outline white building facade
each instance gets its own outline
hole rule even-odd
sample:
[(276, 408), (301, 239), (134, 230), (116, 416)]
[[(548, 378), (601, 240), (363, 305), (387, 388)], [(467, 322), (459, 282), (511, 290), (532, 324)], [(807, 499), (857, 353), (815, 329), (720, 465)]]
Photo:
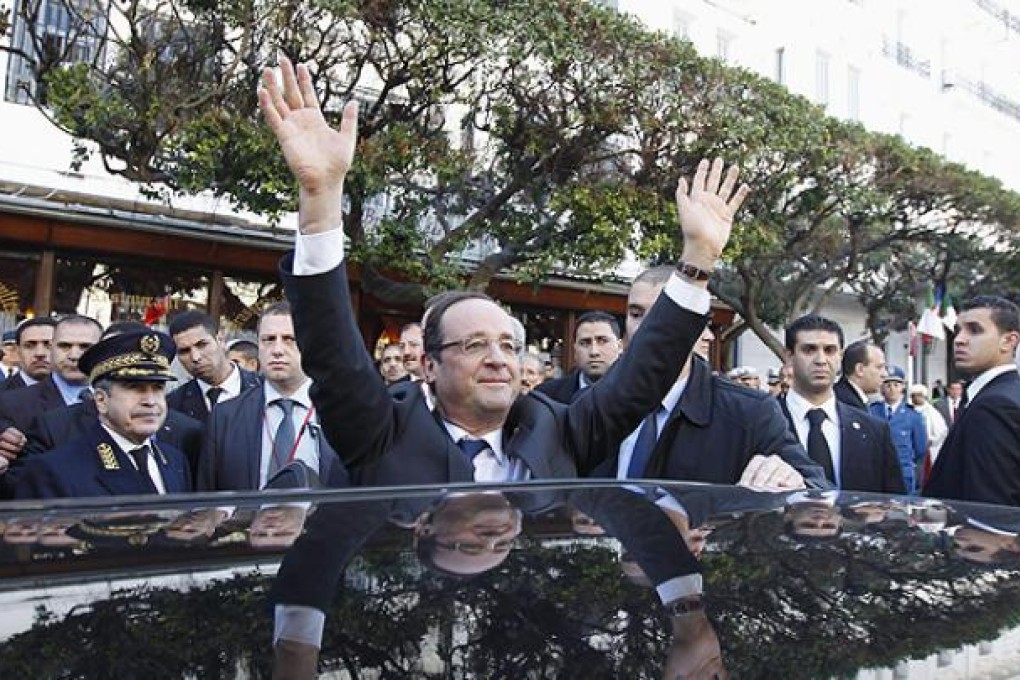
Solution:
[[(1020, 145), (1020, 0), (619, 0), (613, 4), (621, 12), (633, 14), (652, 28), (691, 40), (700, 53), (756, 72), (823, 106), (834, 117), (861, 122), (868, 130), (902, 135), (909, 143), (926, 147), (982, 173), (999, 179), (1008, 188), (1020, 191), (1020, 164), (1016, 160)], [(917, 382), (947, 378), (946, 342), (920, 345), (913, 363)], [(848, 342), (864, 336), (864, 311), (851, 297), (836, 298), (822, 312), (844, 325)], [(746, 333), (736, 342), (733, 364), (763, 368), (778, 367), (780, 361), (752, 334)], [(904, 332), (891, 336), (886, 346), (889, 363), (908, 368), (908, 340)]]

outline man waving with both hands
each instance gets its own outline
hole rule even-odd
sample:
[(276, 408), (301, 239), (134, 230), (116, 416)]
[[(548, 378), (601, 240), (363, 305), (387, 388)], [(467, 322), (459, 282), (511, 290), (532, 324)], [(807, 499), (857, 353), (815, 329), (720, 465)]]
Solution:
[[(284, 258), (281, 269), (306, 370), (316, 385), (312, 394), (325, 434), (342, 458), (354, 483), (374, 485), (459, 482), (499, 482), (584, 476), (602, 462), (592, 452), (612, 450), (638, 426), (672, 386), (709, 318), (708, 280), (728, 240), (733, 218), (750, 189), (738, 184), (735, 166), (723, 173), (723, 161), (701, 161), (691, 181), (680, 179), (676, 195), (683, 236), (682, 258), (625, 354), (605, 377), (567, 406), (534, 392), (521, 396), (520, 344), (508, 314), (488, 297), (477, 293), (452, 294), (431, 310), (424, 331), (423, 374), (436, 400), (434, 414), (416, 383), (387, 389), (364, 345), (350, 300), (344, 261), (341, 206), (345, 176), (352, 166), (357, 138), (357, 103), (345, 105), (339, 130), (324, 121), (307, 67), (281, 60), (279, 84), (275, 72), (267, 69), (258, 93), (260, 106), (299, 185), (299, 231), (294, 254)], [(287, 677), (313, 677), (325, 610), (337, 584), (344, 559), (326, 540), (316, 543), (312, 525), (284, 560), (274, 593), (276, 608), (277, 673), (286, 669)], [(659, 596), (668, 607), (701, 597), (701, 575), (679, 568), (679, 572), (658, 585)], [(669, 658), (683, 673), (722, 663), (712, 652), (693, 663)], [(280, 585), (297, 583), (292, 592)]]

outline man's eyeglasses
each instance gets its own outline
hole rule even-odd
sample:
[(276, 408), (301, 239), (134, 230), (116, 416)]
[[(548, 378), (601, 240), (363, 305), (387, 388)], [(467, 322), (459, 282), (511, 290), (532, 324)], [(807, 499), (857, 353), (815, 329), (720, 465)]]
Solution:
[(435, 542), (435, 545), (440, 548), (470, 556), (477, 556), (488, 552), (493, 553), (508, 553), (512, 548), (515, 542), (514, 539), (503, 539), (487, 543), (473, 542), (461, 542), (447, 543)]
[(453, 347), (459, 347), (462, 353), (470, 357), (480, 357), (485, 355), (493, 344), (505, 356), (517, 356), (522, 352), (523, 344), (512, 338), (498, 338), (494, 339), (481, 336), (473, 336), (463, 339), (444, 343), (439, 346), (440, 351)]

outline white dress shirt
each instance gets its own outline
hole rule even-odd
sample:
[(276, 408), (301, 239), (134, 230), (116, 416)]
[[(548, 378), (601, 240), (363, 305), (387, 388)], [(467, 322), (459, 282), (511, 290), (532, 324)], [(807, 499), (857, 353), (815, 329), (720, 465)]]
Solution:
[[(665, 424), (681, 399), (687, 384), (689, 375), (676, 381), (676, 382), (660, 403), (660, 407), (656, 416), (656, 435), (661, 435)], [(617, 479), (628, 479), (627, 474), (633, 454), (633, 450), (644, 422), (644, 421), (620, 444), (617, 471)]]
[(968, 386), (966, 390), (968, 404), (971, 403), (981, 390), (990, 382), (1000, 375), (1012, 371), (1017, 372), (1017, 365), (1012, 363), (991, 368), (985, 371)]
[(826, 415), (826, 420), (822, 422), (821, 428), (829, 448), (830, 455), (832, 462), (836, 485), (840, 487), (841, 451), (840, 423), (834, 394), (830, 394), (829, 399), (820, 406), (813, 405), (792, 389), (787, 392), (786, 403), (798, 438), (806, 452), (810, 423), (807, 417), (808, 412), (817, 408), (822, 409)]
[(473, 459), (474, 471), (474, 481), (484, 483), (523, 481), (530, 479), (530, 470), (521, 458), (507, 454), (503, 451), (502, 440), (503, 434), (501, 429), (493, 430), (479, 437), (472, 436), (458, 426), (444, 419), (443, 423), (452, 440), (456, 443), (464, 438), (484, 440), (490, 447), (478, 453)]
[(242, 385), (240, 370), (236, 365), (231, 362), (231, 372), (225, 380), (219, 385), (214, 386), (200, 379), (195, 378), (203, 396), (207, 409), (212, 410), (212, 406), (208, 397), (208, 390), (214, 387), (218, 387), (223, 390), (218, 398), (217, 403), (221, 403), (236, 397), (241, 393)]
[[(267, 380), (264, 384), (264, 413), (262, 421), (263, 432), (261, 438), (262, 442), (259, 473), (259, 489), (264, 488), (267, 482), (273, 453), (273, 440), (283, 418), (283, 410), (272, 402), (282, 398), (289, 398), (296, 403), (291, 414), (296, 440), (296, 448), (293, 459), (302, 461), (318, 474), (319, 470), (319, 457), (320, 435), (317, 415), (311, 412), (313, 406), (308, 391), (313, 381), (308, 379), (290, 396), (281, 394)], [(311, 415), (306, 425), (305, 418)]]
[[(310, 276), (325, 273), (339, 266), (344, 258), (344, 237), (342, 228), (311, 235), (297, 234), (292, 272), (296, 276)], [(274, 621), (274, 644), (280, 637), (320, 647), (325, 618), (324, 612), (309, 607), (289, 605), (276, 605)], [(480, 482), (528, 479), (531, 473), (521, 460), (511, 460), (503, 454), (501, 430), (483, 436), (490, 445), (490, 451), (484, 451), (475, 458), (475, 480)], [(677, 275), (672, 275), (663, 290), (679, 306), (699, 314), (707, 314), (710, 309), (711, 297), (707, 290), (694, 285)], [(665, 603), (683, 596), (701, 592), (701, 575), (690, 575), (659, 585), (659, 594)], [(444, 423), (454, 442), (460, 440), (455, 435), (456, 426)]]
[(167, 493), (160, 469), (156, 461), (156, 456), (161, 455), (153, 444), (151, 437), (142, 444), (136, 444), (114, 431), (105, 424), (101, 424), (104, 429), (127, 456), (133, 467), (137, 470), (137, 464), (129, 452), (141, 446), (147, 446), (149, 450), (146, 473), (156, 488), (159, 495)]

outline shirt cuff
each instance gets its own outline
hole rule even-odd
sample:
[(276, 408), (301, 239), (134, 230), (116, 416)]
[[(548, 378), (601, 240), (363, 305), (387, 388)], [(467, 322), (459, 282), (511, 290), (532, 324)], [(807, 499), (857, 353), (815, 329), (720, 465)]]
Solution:
[(672, 274), (665, 287), (666, 294), (679, 306), (693, 312), (703, 315), (710, 311), (711, 299), (710, 293), (705, 289), (692, 284), (677, 274)]
[(274, 613), (274, 629), (273, 642), (274, 646), (282, 638), (292, 641), (308, 644), (320, 649), (323, 634), (325, 618), (324, 612), (312, 607), (293, 605), (284, 605), (280, 604), (275, 606)]
[(329, 231), (306, 235), (298, 233), (295, 244), (295, 253), (292, 272), (296, 276), (308, 276), (321, 274), (338, 268), (344, 258), (344, 237), (342, 228), (337, 228)]
[(703, 590), (703, 580), (701, 574), (691, 574), (671, 579), (657, 586), (656, 590), (663, 604), (668, 605), (680, 599), (702, 594)]

